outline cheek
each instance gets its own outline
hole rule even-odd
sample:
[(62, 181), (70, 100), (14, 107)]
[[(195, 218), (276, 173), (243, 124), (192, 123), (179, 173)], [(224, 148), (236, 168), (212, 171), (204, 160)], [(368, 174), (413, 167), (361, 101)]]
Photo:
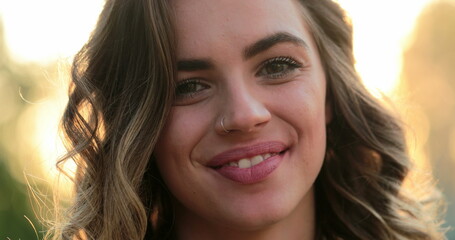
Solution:
[(169, 190), (177, 200), (186, 206), (198, 206), (198, 203), (206, 201), (202, 198), (208, 194), (204, 194), (204, 190), (200, 187), (202, 182), (206, 182), (207, 176), (201, 173), (201, 169), (205, 168), (201, 162), (201, 158), (195, 156), (194, 152), (198, 148), (212, 126), (210, 118), (210, 111), (201, 112), (202, 107), (198, 109), (188, 108), (177, 108), (171, 111), (166, 125), (162, 132), (155, 149), (154, 154), (160, 174)]
[[(324, 158), (326, 149), (326, 115), (325, 88), (324, 81), (315, 81), (318, 85), (313, 82), (300, 82), (292, 87), (292, 91), (288, 91), (288, 93), (277, 109), (280, 109), (282, 118), (290, 125), (294, 131), (294, 136), (296, 143), (294, 151), (298, 157), (294, 163), (295, 167), (304, 171), (305, 180), (309, 185), (318, 174)], [(301, 174), (301, 172), (296, 174)]]
[(171, 111), (166, 124), (159, 138), (155, 152), (157, 156), (162, 156), (168, 159), (170, 156), (182, 158), (185, 151), (188, 158), (192, 150), (199, 140), (204, 134), (208, 127), (207, 116), (206, 118), (207, 113), (203, 113), (199, 111), (194, 111), (176, 108)]
[[(187, 175), (191, 171), (191, 167), (197, 163), (193, 156), (193, 151), (206, 133), (209, 126), (207, 115), (209, 113), (202, 113), (195, 110), (188, 110), (177, 107), (171, 111), (165, 127), (162, 132), (156, 146), (154, 153), (158, 167), (163, 177), (172, 181), (178, 181), (183, 176)], [(179, 178), (174, 177), (179, 175)]]
[[(282, 92), (287, 94), (282, 94), (280, 101), (275, 102), (280, 105), (275, 107), (280, 112), (283, 117), (289, 120), (290, 124), (294, 126), (300, 135), (307, 135), (322, 129), (323, 127), (325, 130), (326, 118), (325, 85), (323, 79), (319, 81), (314, 80), (312, 81), (303, 81), (297, 82), (289, 86), (287, 86), (288, 90), (283, 90)], [(322, 133), (316, 132), (317, 136)]]

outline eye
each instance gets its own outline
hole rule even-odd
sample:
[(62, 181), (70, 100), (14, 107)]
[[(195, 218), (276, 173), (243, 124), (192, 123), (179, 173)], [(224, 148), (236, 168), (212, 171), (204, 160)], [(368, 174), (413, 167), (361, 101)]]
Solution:
[(296, 69), (301, 68), (303, 65), (292, 58), (290, 57), (277, 57), (275, 58), (269, 59), (262, 63), (256, 76), (265, 76), (265, 77), (273, 79), (285, 77), (286, 75), (290, 73)]
[(177, 83), (175, 90), (175, 93), (176, 101), (183, 101), (186, 99), (190, 99), (194, 98), (202, 91), (209, 88), (210, 87), (208, 84), (204, 83), (199, 79), (186, 79)]

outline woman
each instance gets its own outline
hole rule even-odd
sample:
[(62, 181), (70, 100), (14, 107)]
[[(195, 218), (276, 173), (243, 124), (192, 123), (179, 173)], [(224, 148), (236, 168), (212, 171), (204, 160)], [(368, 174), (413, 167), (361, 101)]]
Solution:
[(401, 186), (408, 173), (410, 164), (406, 151), (403, 133), (397, 119), (387, 112), (364, 88), (354, 70), (351, 28), (339, 6), (328, 0), (234, 0), (108, 0), (92, 37), (75, 58), (69, 102), (63, 120), (64, 131), (69, 139), (69, 153), (66, 159), (72, 158), (79, 165), (74, 179), (76, 186), (76, 198), (54, 235), (58, 239), (360, 239), (442, 239), (438, 223), (428, 211), (429, 202), (425, 205), (418, 199), (404, 194)]

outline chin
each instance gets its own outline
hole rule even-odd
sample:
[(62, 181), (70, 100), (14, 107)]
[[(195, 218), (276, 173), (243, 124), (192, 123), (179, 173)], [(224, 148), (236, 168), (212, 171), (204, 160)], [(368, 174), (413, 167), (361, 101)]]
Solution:
[(242, 204), (236, 207), (226, 208), (230, 212), (226, 215), (230, 217), (224, 219), (226, 226), (235, 229), (243, 231), (253, 231), (267, 228), (281, 222), (285, 222), (289, 219), (293, 217), (293, 212), (297, 209), (299, 204), (298, 201), (283, 201), (283, 198), (278, 201), (270, 201), (272, 199), (268, 199), (269, 201), (263, 200), (258, 204)]

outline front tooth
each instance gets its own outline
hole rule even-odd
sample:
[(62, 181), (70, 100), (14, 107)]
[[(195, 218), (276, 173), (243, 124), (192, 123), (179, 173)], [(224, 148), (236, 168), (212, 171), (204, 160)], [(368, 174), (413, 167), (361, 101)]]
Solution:
[(259, 156), (256, 156), (252, 158), (251, 159), (251, 165), (254, 166), (262, 162), (264, 159), (261, 155), (257, 155)]
[(241, 168), (250, 168), (251, 166), (251, 161), (247, 159), (241, 159), (238, 163), (238, 167)]
[(231, 162), (227, 165), (230, 166), (238, 167), (236, 166), (238, 166), (237, 162)]

